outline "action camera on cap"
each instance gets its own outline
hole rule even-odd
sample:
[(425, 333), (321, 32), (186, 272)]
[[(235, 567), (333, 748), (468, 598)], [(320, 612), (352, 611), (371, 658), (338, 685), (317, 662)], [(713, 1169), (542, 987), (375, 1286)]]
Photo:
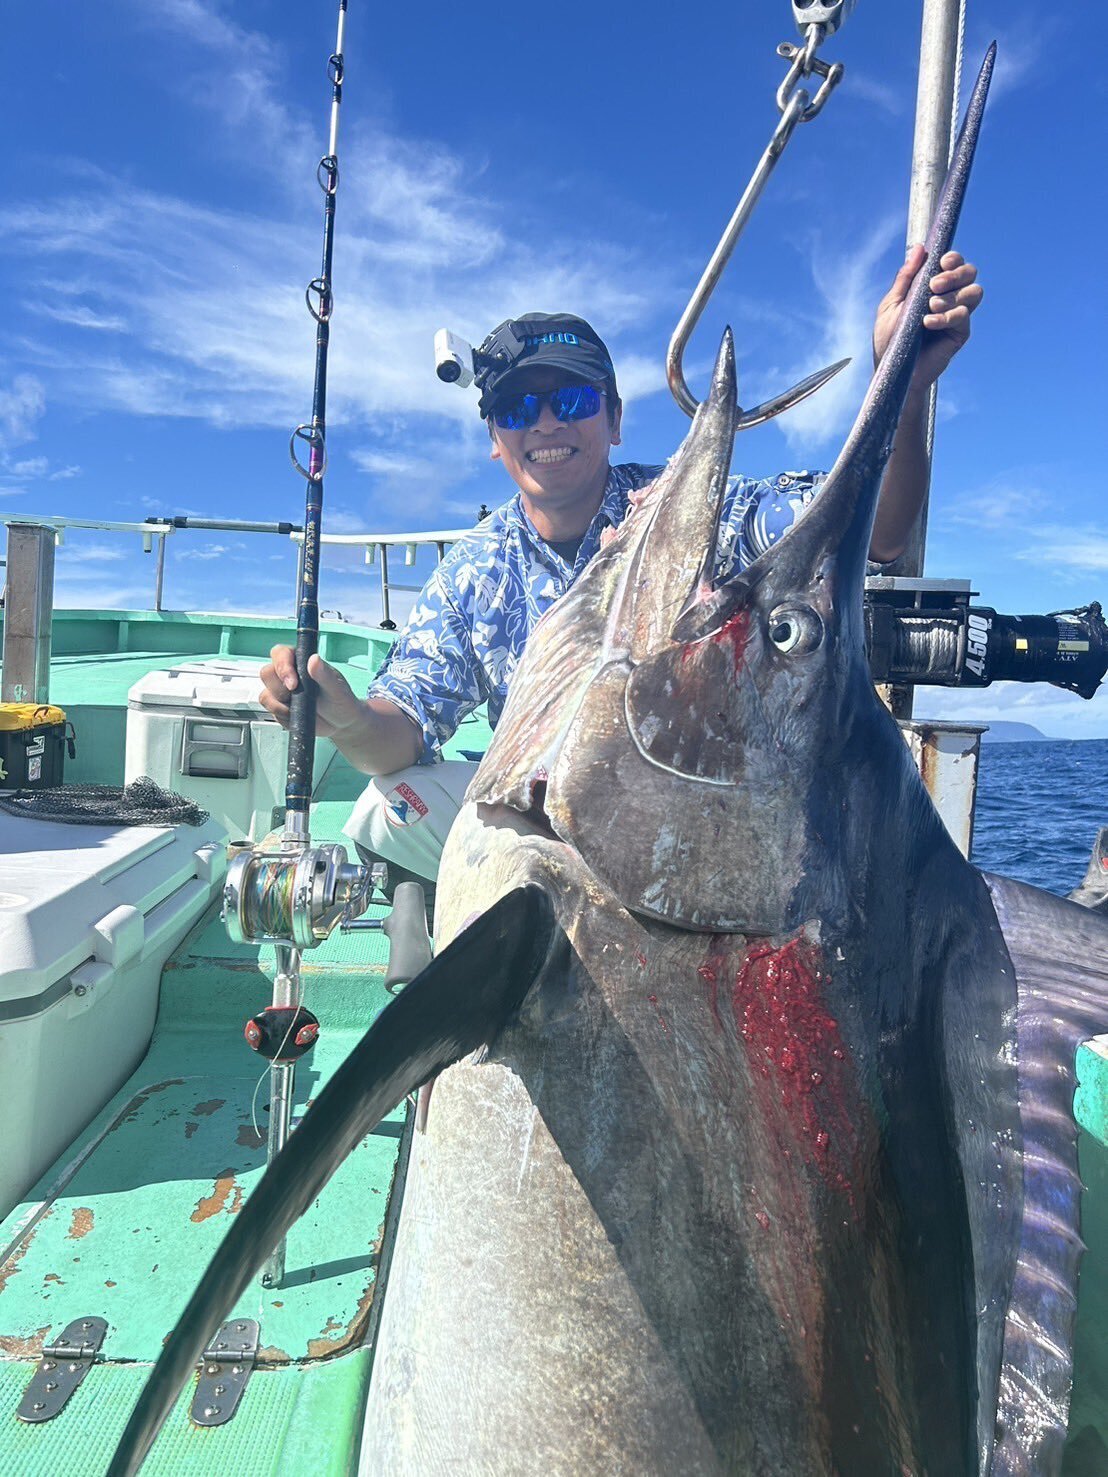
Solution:
[(445, 383), (454, 383), (464, 388), (472, 383), (474, 378), (474, 349), (467, 341), (445, 327), (435, 332), (434, 341), (435, 367), (438, 378)]

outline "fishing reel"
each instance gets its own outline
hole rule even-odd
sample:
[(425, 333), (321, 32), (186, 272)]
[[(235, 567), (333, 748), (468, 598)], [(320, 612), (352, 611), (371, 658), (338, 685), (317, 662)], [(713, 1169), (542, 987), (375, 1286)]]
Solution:
[(874, 682), (895, 684), (985, 687), (995, 681), (1046, 682), (1090, 700), (1108, 671), (1108, 629), (1100, 603), (1044, 615), (1004, 615), (991, 608), (972, 606), (970, 582), (878, 576), (866, 580), (865, 623), (868, 660)]
[(324, 844), (295, 851), (287, 847), (246, 847), (231, 854), (223, 892), (223, 920), (232, 941), (239, 943), (284, 943), (302, 951), (313, 948), (328, 938), (335, 928), (360, 916), (369, 905), (372, 888), (371, 869), (348, 862), (345, 848), (337, 844)]

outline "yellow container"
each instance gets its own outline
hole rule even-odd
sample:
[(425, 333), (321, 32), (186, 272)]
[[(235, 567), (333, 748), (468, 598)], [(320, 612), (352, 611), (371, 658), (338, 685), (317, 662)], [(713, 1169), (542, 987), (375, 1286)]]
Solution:
[(62, 784), (66, 743), (66, 714), (62, 709), (48, 704), (0, 703), (0, 789), (45, 788)]
[(28, 703), (0, 703), (0, 731), (14, 731), (66, 723), (66, 715), (63, 710), (55, 706), (47, 704), (40, 705)]

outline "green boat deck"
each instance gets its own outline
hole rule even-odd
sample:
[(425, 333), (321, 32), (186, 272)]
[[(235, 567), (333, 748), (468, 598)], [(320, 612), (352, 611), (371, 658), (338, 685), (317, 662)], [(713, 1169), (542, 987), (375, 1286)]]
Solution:
[[(80, 1446), (82, 1472), (103, 1472), (147, 1374), (228, 1225), (264, 1169), (268, 1092), (265, 1065), (243, 1041), (243, 1022), (271, 999), (275, 951), (231, 943), (214, 907), (181, 946), (163, 973), (158, 1023), (148, 1053), (135, 1073), (0, 1228), (0, 1472), (5, 1477), (32, 1477), (56, 1471)], [(401, 1107), (360, 1144), (289, 1235), (285, 1280), (275, 1291), (256, 1284), (229, 1316), (256, 1317), (261, 1325), (259, 1362), (236, 1416), (224, 1426), (201, 1430), (187, 1419), (194, 1387), (187, 1388), (143, 1468), (145, 1473), (345, 1474), (353, 1471), (370, 1366), (370, 1335), (386, 1215), (408, 1115)], [(383, 983), (385, 941), (380, 934), (334, 935), (303, 960), (304, 1000), (322, 1021), (320, 1040), (296, 1070), (295, 1122), (388, 999)], [(44, 1424), (23, 1424), (13, 1417), (44, 1343), (74, 1318), (95, 1314), (109, 1322), (101, 1357), (60, 1415)], [(332, 770), (313, 814), (313, 835), (336, 840), (361, 779)]]
[[(0, 1226), (0, 1477), (45, 1477), (80, 1453), (80, 1471), (103, 1472), (158, 1352), (237, 1211), (264, 1169), (269, 1093), (264, 1063), (243, 1041), (243, 1023), (273, 997), (274, 949), (231, 943), (215, 903), (163, 970), (157, 1025), (147, 1055), (125, 1084)], [(198, 1428), (187, 1418), (195, 1384), (186, 1388), (142, 1470), (149, 1474), (207, 1474), (233, 1470), (242, 1477), (349, 1474), (355, 1467), (370, 1365), (380, 1255), (408, 1114), (401, 1107), (362, 1142), (289, 1235), (283, 1285), (270, 1293), (257, 1283), (231, 1314), (260, 1321), (259, 1364), (234, 1418), (222, 1427)], [(122, 784), (128, 691), (147, 672), (208, 658), (264, 661), (273, 645), (296, 640), (292, 621), (258, 617), (57, 610), (53, 623), (51, 701), (65, 709), (77, 732), (77, 758), (66, 762), (67, 782)], [(304, 1001), (322, 1021), (319, 1041), (297, 1067), (293, 1124), (388, 1000), (383, 984), (387, 945), (381, 933), (337, 934), (303, 958)], [(14, 1416), (44, 1345), (74, 1319), (94, 1314), (109, 1323), (100, 1358), (59, 1416), (41, 1424), (23, 1424)], [(394, 638), (389, 631), (324, 621), (318, 649), (359, 691), (364, 689)], [(316, 788), (311, 832), (316, 841), (342, 841), (341, 829), (366, 780), (338, 756)], [(488, 726), (473, 716), (451, 748), (485, 748)]]

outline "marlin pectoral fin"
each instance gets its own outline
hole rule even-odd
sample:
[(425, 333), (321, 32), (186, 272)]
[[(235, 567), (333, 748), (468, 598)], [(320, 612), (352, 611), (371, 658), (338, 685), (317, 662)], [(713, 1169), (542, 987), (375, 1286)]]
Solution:
[(1078, 888), (1069, 894), (1069, 899), (1088, 908), (1108, 913), (1108, 826), (1101, 828), (1095, 840), (1086, 874)]
[(506, 895), (462, 932), (389, 1004), (329, 1081), (241, 1210), (166, 1344), (141, 1395), (110, 1465), (107, 1477), (128, 1477), (137, 1472), (213, 1330), (249, 1285), (250, 1279), (362, 1138), (411, 1091), (455, 1061), (492, 1040), (524, 1000), (544, 964), (557, 931), (552, 906), (541, 888), (526, 885)]
[(1084, 1247), (1080, 1235), (1080, 1183), (1073, 1109), (1075, 1052), (1080, 1043), (1108, 1027), (1108, 917), (1012, 880), (988, 876), (987, 882), (1016, 976), (1020, 1112), (1023, 1136), (1023, 1218), (1015, 1280), (1005, 1331), (993, 1475), (1032, 1471), (1048, 1476), (1059, 1472), (1068, 1419), (1078, 1272)]

